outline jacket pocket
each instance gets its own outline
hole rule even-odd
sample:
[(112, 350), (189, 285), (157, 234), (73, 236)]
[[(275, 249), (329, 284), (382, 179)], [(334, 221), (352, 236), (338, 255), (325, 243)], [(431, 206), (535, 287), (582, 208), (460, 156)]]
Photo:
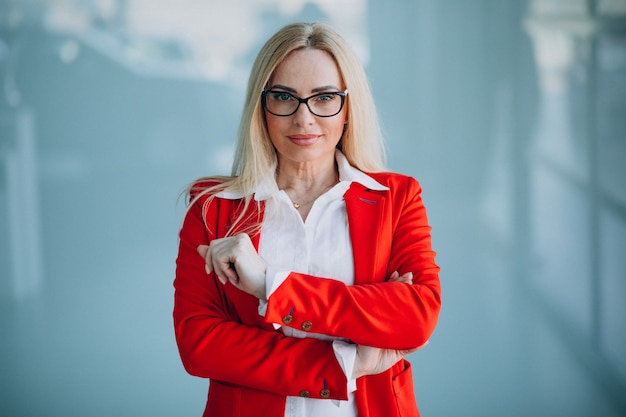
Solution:
[(412, 370), (410, 362), (403, 360), (404, 365), (404, 369), (402, 370), (392, 378), (392, 384), (396, 402), (398, 409), (398, 414), (402, 417), (419, 417), (412, 378)]

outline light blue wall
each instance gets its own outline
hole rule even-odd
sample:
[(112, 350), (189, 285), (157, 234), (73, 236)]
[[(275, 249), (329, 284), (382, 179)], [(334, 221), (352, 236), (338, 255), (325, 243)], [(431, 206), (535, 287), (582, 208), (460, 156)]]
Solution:
[[(187, 183), (204, 174), (227, 173), (249, 65), (262, 40), (288, 20), (328, 20), (346, 32), (364, 59), (388, 141), (390, 169), (415, 176), (422, 183), (441, 272), (444, 305), (438, 327), (428, 347), (412, 355), (416, 393), (423, 416), (617, 416), (626, 414), (626, 325), (626, 118), (626, 7), (623, 2), (452, 0), (339, 1), (332, 7), (279, 8), (279, 2), (240, 2), (236, 13), (215, 2), (188, 2), (159, 18), (157, 2), (120, 1), (7, 1), (0, 3), (0, 399), (1, 416), (201, 416), (208, 382), (185, 374), (175, 346), (171, 317), (177, 234), (185, 208), (177, 196)], [(199, 29), (182, 37), (165, 29), (171, 25), (201, 28), (203, 20), (232, 22), (222, 34)], [(239, 47), (226, 72), (220, 72), (223, 54), (205, 66), (221, 43)]]

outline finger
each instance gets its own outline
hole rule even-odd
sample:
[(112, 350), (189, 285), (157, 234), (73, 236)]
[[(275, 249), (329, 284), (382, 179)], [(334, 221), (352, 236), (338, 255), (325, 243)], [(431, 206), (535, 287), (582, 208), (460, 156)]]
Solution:
[(225, 277), (219, 274), (216, 274), (216, 276), (220, 282), (224, 285), (228, 282), (228, 279)]
[(204, 258), (206, 258), (206, 255), (209, 249), (209, 246), (207, 245), (199, 245), (197, 248), (198, 253)]
[(236, 270), (235, 271), (234, 264), (228, 262), (226, 269), (225, 267), (222, 272), (231, 283), (236, 286), (239, 284), (240, 280)]
[(388, 282), (398, 282), (399, 276), (400, 278), (398, 271), (394, 271), (386, 280)]
[(401, 276), (400, 276), (398, 281), (401, 282), (408, 283), (412, 283), (413, 275), (413, 273), (409, 271)]
[(228, 275), (225, 273), (223, 267), (222, 269), (222, 264), (221, 264), (216, 261), (215, 262), (212, 258), (211, 262), (212, 268), (215, 273), (215, 274), (219, 280), (222, 284), (226, 284), (226, 283), (229, 279)]
[(212, 271), (211, 263), (210, 259), (211, 259), (210, 253), (208, 245), (199, 245), (197, 249), (198, 252), (202, 257), (205, 261), (205, 272), (209, 275)]
[(210, 247), (207, 247), (207, 250), (205, 256), (205, 269), (207, 273), (208, 274), (209, 274), (215, 270), (213, 262), (214, 262), (214, 259), (213, 252)]
[(216, 253), (215, 254), (213, 250), (209, 250), (208, 256), (207, 263), (212, 266), (212, 269), (215, 273), (222, 284), (225, 284), (228, 280), (235, 285), (239, 283), (239, 277), (236, 271), (232, 262), (222, 253)]
[(412, 284), (413, 275), (412, 272), (408, 272), (400, 276), (398, 272), (394, 271), (391, 275), (388, 280), (388, 282), (396, 282)]
[(206, 261), (205, 269), (209, 275), (212, 272), (214, 272), (219, 281), (223, 284), (227, 284), (226, 283), (228, 279), (221, 273), (221, 265), (217, 259), (219, 257), (214, 253), (215, 247), (209, 247), (205, 257)]
[(228, 282), (228, 277), (225, 276), (222, 272), (220, 268), (219, 268), (215, 265), (213, 265), (213, 270), (215, 274), (215, 275), (222, 284), (226, 284), (227, 280)]

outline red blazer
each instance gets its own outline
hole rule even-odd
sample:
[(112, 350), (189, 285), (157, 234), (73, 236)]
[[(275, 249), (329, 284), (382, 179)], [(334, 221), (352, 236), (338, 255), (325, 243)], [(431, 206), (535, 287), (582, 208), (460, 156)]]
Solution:
[[(174, 326), (181, 359), (186, 370), (193, 375), (211, 379), (205, 416), (283, 417), (286, 395), (347, 400), (347, 380), (334, 354), (331, 342), (310, 338), (288, 337), (273, 328), (272, 323), (348, 339), (357, 344), (392, 349), (408, 349), (420, 346), (429, 339), (436, 325), (440, 308), (440, 286), (425, 208), (422, 203), (420, 186), (415, 179), (398, 174), (378, 173), (369, 175), (390, 189), (385, 191), (370, 190), (355, 182), (344, 195), (354, 256), (355, 284), (349, 287), (337, 280), (292, 273), (271, 296), (265, 317), (258, 315), (258, 299), (239, 290), (230, 284), (222, 285), (213, 274), (206, 275), (203, 258), (197, 254), (197, 247), (225, 234), (240, 210), (240, 201), (217, 198), (203, 211), (204, 196), (190, 207), (181, 230), (175, 282)], [(410, 363), (402, 359), (385, 373), (358, 378), (355, 397), (359, 417), (419, 417), (414, 393)], [(396, 270), (401, 274), (413, 271), (413, 284), (384, 282)], [(253, 207), (249, 221), (260, 221), (263, 216)], [(259, 238), (257, 234), (251, 238), (258, 249)]]

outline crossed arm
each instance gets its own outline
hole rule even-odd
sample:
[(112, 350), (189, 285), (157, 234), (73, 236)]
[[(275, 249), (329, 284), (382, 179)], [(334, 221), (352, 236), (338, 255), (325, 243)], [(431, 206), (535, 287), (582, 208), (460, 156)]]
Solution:
[[(197, 250), (199, 254), (205, 261), (205, 269), (208, 275), (214, 272), (218, 280), (224, 285), (228, 282), (240, 290), (262, 300), (266, 299), (266, 268), (256, 251), (248, 235), (244, 233), (235, 236), (218, 239), (211, 241), (210, 245), (200, 245)], [(377, 374), (385, 371), (406, 355), (415, 351), (426, 344), (427, 342), (420, 347), (406, 349), (385, 349), (361, 345), (357, 345), (357, 354), (351, 378), (355, 379), (362, 376)], [(401, 275), (395, 270), (388, 279), (387, 282), (411, 284), (413, 276), (412, 271)]]
[[(439, 307), (438, 280), (436, 273), (418, 271), (418, 275), (391, 273), (386, 282), (348, 286), (335, 280), (292, 273), (270, 298), (265, 318), (251, 312), (265, 296), (265, 268), (247, 234), (214, 240), (208, 236), (201, 204), (190, 208), (182, 229), (177, 268), (174, 318), (180, 354), (186, 369), (192, 374), (240, 386), (292, 396), (305, 389), (315, 394), (322, 385), (330, 389), (332, 399), (347, 399), (347, 379), (379, 373), (386, 370), (402, 357), (426, 343), (434, 327)], [(288, 337), (274, 329), (271, 323), (279, 323), (293, 303), (302, 306), (316, 326), (314, 332), (351, 340), (358, 346), (353, 375), (346, 376), (338, 362), (331, 342), (310, 338), (303, 339)], [(394, 259), (394, 265), (405, 265), (404, 257), (416, 251), (414, 247)], [(419, 270), (410, 265), (402, 270)], [(247, 319), (241, 319), (248, 309)]]

